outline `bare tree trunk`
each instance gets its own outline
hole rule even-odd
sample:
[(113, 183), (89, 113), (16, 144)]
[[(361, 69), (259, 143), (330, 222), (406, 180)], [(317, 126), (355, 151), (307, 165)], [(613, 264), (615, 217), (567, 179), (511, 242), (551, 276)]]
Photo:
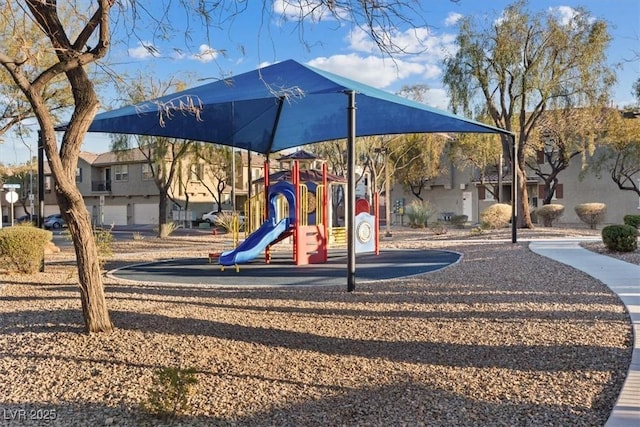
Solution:
[[(39, 116), (43, 138), (43, 143), (56, 184), (55, 189), (57, 201), (60, 211), (68, 225), (73, 242), (76, 255), (82, 310), (86, 331), (90, 333), (101, 332), (111, 332), (113, 329), (106, 303), (97, 248), (91, 225), (91, 218), (75, 180), (75, 176), (80, 148), (88, 127), (96, 112), (99, 104), (92, 83), (82, 68), (75, 68), (67, 72), (67, 77), (71, 83), (75, 104), (73, 115), (58, 152), (51, 114), (44, 112)], [(39, 100), (34, 100), (32, 104), (40, 111), (46, 108)]]
[(169, 230), (167, 224), (167, 205), (168, 199), (166, 191), (164, 189), (160, 189), (159, 196), (159, 212), (158, 225), (159, 223), (158, 232), (158, 238), (165, 238), (169, 236)]
[(74, 245), (78, 269), (80, 294), (84, 321), (87, 332), (109, 332), (113, 330), (106, 303), (100, 268), (98, 261), (98, 254), (91, 226), (90, 215), (77, 188), (63, 189), (57, 186), (56, 191), (57, 200), (62, 214), (68, 226)]
[(518, 200), (516, 201), (518, 204), (518, 211), (517, 226), (520, 228), (527, 228), (532, 229), (534, 228), (531, 217), (530, 212), (528, 200), (528, 195), (526, 178), (526, 174), (520, 164), (518, 164)]

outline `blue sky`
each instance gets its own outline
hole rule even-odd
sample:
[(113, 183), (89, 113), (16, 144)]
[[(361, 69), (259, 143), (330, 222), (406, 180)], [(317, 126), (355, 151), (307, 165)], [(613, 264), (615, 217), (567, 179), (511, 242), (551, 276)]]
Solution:
[[(293, 18), (286, 20), (281, 17), (297, 10), (286, 6), (286, 1), (277, 0), (272, 3), (274, 9), (264, 12), (259, 1), (251, 1), (247, 10), (216, 28), (210, 27), (209, 37), (195, 25), (187, 44), (182, 33), (173, 34), (168, 40), (162, 41), (150, 32), (137, 34), (137, 39), (130, 36), (115, 37), (108, 60), (115, 64), (115, 70), (135, 73), (140, 70), (156, 79), (165, 80), (174, 77), (187, 82), (193, 86), (227, 75), (237, 74), (254, 69), (258, 66), (291, 58), (391, 92), (397, 92), (403, 85), (424, 84), (430, 88), (424, 103), (446, 110), (448, 103), (447, 95), (441, 83), (443, 53), (454, 51), (456, 33), (453, 24), (460, 16), (488, 14), (496, 17), (503, 8), (514, 2), (498, 0), (483, 2), (476, 0), (462, 0), (455, 2), (444, 0), (426, 0), (422, 2), (423, 16), (428, 26), (416, 32), (400, 30), (393, 36), (403, 44), (425, 52), (399, 56), (393, 61), (381, 55), (369, 38), (359, 30), (323, 16), (314, 21), (306, 21), (302, 31)], [(640, 0), (582, 0), (530, 0), (529, 7), (537, 12), (552, 8), (560, 16), (571, 13), (571, 9), (582, 5), (594, 16), (606, 20), (613, 38), (608, 54), (610, 64), (619, 64), (617, 85), (612, 96), (618, 106), (632, 104), (631, 86), (640, 74)], [(6, 163), (25, 162), (29, 155), (27, 145), (36, 146), (35, 140), (13, 141), (8, 137), (0, 147), (0, 159)], [(84, 149), (88, 151), (101, 152), (108, 151), (109, 140), (99, 134), (88, 134)], [(184, 28), (182, 14), (172, 11), (171, 22)], [(114, 96), (106, 92), (103, 97), (103, 104), (117, 106)], [(125, 27), (121, 22), (113, 27), (121, 34)], [(142, 45), (153, 46), (153, 54)], [(418, 48), (416, 35), (422, 47)], [(154, 6), (163, 2), (153, 2)]]

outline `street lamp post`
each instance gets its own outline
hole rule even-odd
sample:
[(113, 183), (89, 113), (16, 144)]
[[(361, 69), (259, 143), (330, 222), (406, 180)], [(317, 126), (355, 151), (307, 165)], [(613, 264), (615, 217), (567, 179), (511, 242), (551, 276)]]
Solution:
[(25, 143), (29, 151), (29, 195), (30, 211), (29, 209), (30, 222), (34, 221), (33, 220), (34, 203), (33, 186), (33, 160), (32, 149), (30, 144), (28, 145)]
[(231, 196), (232, 210), (235, 215), (236, 211), (236, 197), (235, 193), (236, 181), (236, 168), (235, 153), (236, 151), (234, 146), (232, 146), (231, 149), (232, 159), (231, 184)]

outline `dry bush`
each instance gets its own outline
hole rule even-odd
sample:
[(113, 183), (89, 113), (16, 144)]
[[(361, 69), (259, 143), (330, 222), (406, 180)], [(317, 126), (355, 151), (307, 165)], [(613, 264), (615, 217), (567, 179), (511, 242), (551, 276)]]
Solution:
[(508, 204), (497, 203), (484, 210), (481, 215), (481, 221), (483, 228), (494, 229), (504, 228), (508, 225), (512, 215), (512, 207)]
[(563, 215), (565, 208), (563, 205), (557, 204), (547, 204), (535, 210), (536, 215), (541, 219), (544, 226), (547, 227), (552, 227), (552, 223)]
[(0, 264), (11, 270), (27, 274), (33, 274), (39, 271), (44, 259), (44, 254), (45, 246), (51, 241), (53, 236), (51, 232), (33, 226), (29, 224), (0, 229)]
[(585, 204), (576, 205), (574, 209), (576, 213), (580, 220), (589, 225), (590, 229), (596, 229), (596, 226), (604, 221), (606, 212), (606, 205), (603, 203), (583, 203)]

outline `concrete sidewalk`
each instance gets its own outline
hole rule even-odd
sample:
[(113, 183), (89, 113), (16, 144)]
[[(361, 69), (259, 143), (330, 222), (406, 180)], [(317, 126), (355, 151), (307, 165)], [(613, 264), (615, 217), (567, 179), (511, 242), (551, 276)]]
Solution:
[(581, 247), (578, 240), (546, 240), (542, 241), (531, 241), (529, 247), (533, 252), (566, 264), (586, 273), (602, 282), (618, 295), (627, 308), (632, 322), (634, 338), (632, 359), (626, 379), (615, 406), (607, 422), (604, 427), (635, 427), (640, 426), (640, 266), (624, 262), (614, 258), (598, 254)]

